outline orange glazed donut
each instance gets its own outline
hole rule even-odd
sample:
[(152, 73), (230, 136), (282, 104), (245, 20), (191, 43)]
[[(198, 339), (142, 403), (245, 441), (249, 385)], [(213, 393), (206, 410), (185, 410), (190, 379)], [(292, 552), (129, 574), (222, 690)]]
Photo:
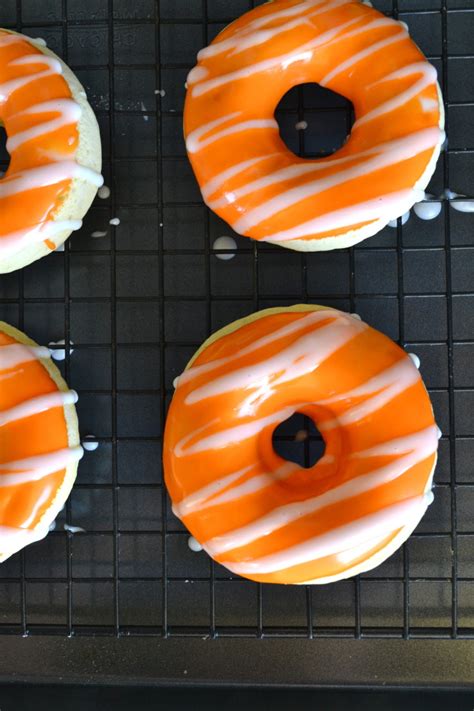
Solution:
[(103, 180), (99, 173), (101, 166), (101, 149), (99, 131), (96, 120), (82, 87), (68, 67), (53, 53), (36, 40), (0, 28), (0, 125), (4, 125), (8, 138), (6, 146), (11, 158), (10, 164), (4, 176), (0, 178), (0, 273), (7, 273), (20, 268), (49, 253), (66, 240), (73, 230), (79, 229), (83, 217)]
[[(186, 147), (206, 204), (240, 234), (297, 250), (308, 251), (347, 247), (373, 235), (423, 197), (444, 140), (444, 114), (436, 72), (410, 38), (404, 24), (388, 18), (357, 0), (274, 0), (253, 9), (225, 28), (198, 56), (198, 64), (188, 75), (184, 119)], [(314, 160), (301, 159), (288, 150), (281, 139), (273, 113), (282, 96), (294, 86), (313, 81), (350, 99), (355, 109), (356, 120), (346, 144), (330, 157)]]
[(63, 506), (75, 480), (78, 462), (83, 452), (79, 442), (78, 424), (74, 404), (77, 400), (77, 393), (68, 389), (58, 370), (51, 360), (49, 350), (39, 346), (19, 331), (0, 321), (0, 563), (30, 543), (46, 537), (50, 526)]
[[(431, 487), (439, 436), (429, 398), (414, 361), (390, 339), (349, 314), (322, 306), (301, 306), (267, 309), (235, 322), (211, 336), (200, 348), (179, 378), (166, 423), (164, 447), (165, 480), (173, 503), (173, 510), (209, 554), (232, 572), (260, 582), (295, 584), (330, 582), (366, 571), (381, 563), (407, 539), (432, 501)], [(311, 417), (323, 435), (326, 447), (324, 456), (311, 468), (304, 468), (275, 454), (271, 436), (277, 426), (297, 411)]]

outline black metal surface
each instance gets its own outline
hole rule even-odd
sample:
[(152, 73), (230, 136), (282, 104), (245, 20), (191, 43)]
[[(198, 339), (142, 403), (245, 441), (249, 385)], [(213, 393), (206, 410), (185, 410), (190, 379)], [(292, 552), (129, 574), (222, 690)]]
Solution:
[[(226, 24), (252, 5), (244, 0), (0, 0), (0, 25), (43, 37), (76, 71), (98, 116), (103, 138), (105, 182), (111, 187), (111, 199), (95, 201), (80, 232), (67, 243), (65, 250), (0, 281), (0, 318), (18, 326), (41, 343), (72, 339), (75, 348), (62, 365), (69, 384), (81, 394), (78, 407), (82, 434), (96, 434), (101, 447), (83, 459), (74, 491), (53, 533), (0, 567), (0, 634), (5, 657), (18, 646), (15, 637), (40, 635), (39, 648), (27, 647), (20, 667), (26, 677), (43, 642), (64, 652), (63, 674), (73, 674), (72, 648), (62, 647), (65, 636), (86, 636), (91, 651), (99, 644), (91, 635), (179, 638), (147, 641), (140, 651), (148, 656), (155, 649), (177, 667), (192, 642), (184, 637), (227, 637), (236, 680), (245, 655), (260, 646), (259, 637), (276, 637), (280, 655), (309, 639), (321, 656), (337, 642), (342, 656), (350, 653), (353, 638), (369, 637), (350, 654), (363, 655), (373, 673), (360, 683), (410, 682), (409, 670), (396, 674), (412, 638), (428, 637), (417, 657), (417, 683), (436, 683), (426, 662), (442, 648), (458, 667), (446, 683), (470, 681), (459, 639), (474, 637), (474, 379), (471, 360), (474, 354), (474, 217), (444, 205), (440, 217), (429, 223), (414, 217), (348, 251), (303, 255), (264, 245), (258, 246), (235, 234), (204, 207), (185, 155), (181, 126), (185, 79), (198, 51)], [(328, 586), (304, 587), (263, 586), (235, 578), (204, 555), (189, 551), (186, 531), (171, 513), (160, 470), (162, 428), (173, 381), (201, 341), (213, 330), (258, 308), (308, 301), (353, 311), (418, 354), (443, 435), (436, 475), (435, 502), (406, 546), (380, 567), (355, 579)], [(429, 191), (440, 196), (446, 187), (460, 193), (473, 194), (474, 157), (474, 0), (377, 0), (376, 7), (408, 23), (412, 35), (439, 71), (447, 112), (449, 149), (442, 154)], [(289, 145), (306, 156), (330, 151), (350, 124), (350, 109), (333, 97), (300, 89), (285, 98), (278, 118)], [(403, 639), (380, 678), (372, 649), (385, 638)], [(238, 254), (229, 261), (218, 260), (211, 246), (220, 235), (234, 236)], [(322, 662), (307, 668), (306, 683), (329, 683)], [(316, 434), (302, 444), (298, 455), (304, 462), (319, 445)], [(226, 667), (215, 651), (208, 651), (216, 673), (205, 678), (221, 679)], [(131, 651), (122, 651), (130, 668), (140, 677)], [(294, 432), (289, 429), (280, 444), (290, 451)], [(109, 641), (109, 650), (126, 650), (127, 641)], [(65, 522), (86, 530), (75, 535), (62, 529)], [(296, 135), (293, 124), (304, 119), (310, 126)], [(357, 683), (349, 669), (336, 682)], [(272, 671), (262, 664), (260, 682)], [(90, 236), (96, 230), (108, 232), (98, 240)], [(121, 220), (117, 228), (107, 223), (115, 216)]]

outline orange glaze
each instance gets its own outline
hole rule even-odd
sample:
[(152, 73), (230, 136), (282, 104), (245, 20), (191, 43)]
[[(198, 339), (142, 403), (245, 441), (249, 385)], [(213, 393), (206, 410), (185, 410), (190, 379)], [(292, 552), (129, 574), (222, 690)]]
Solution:
[[(370, 569), (388, 557), (409, 535), (430, 503), (432, 475), (436, 459), (438, 435), (428, 394), (412, 360), (390, 339), (350, 315), (322, 307), (300, 306), (263, 311), (228, 327), (205, 343), (179, 379), (167, 417), (164, 446), (165, 479), (175, 512), (212, 557), (235, 573), (263, 582), (282, 583), (327, 582)], [(296, 411), (311, 416), (325, 439), (325, 456), (309, 469), (285, 461), (275, 453), (272, 443), (273, 430)]]
[[(357, 0), (273, 0), (257, 7), (226, 27), (198, 57), (198, 63), (188, 76), (184, 118), (184, 130), (188, 154), (207, 205), (241, 234), (296, 249), (328, 249), (346, 246), (374, 234), (422, 198), (444, 138), (442, 108), (435, 69), (428, 63), (403, 26)], [(293, 86), (314, 81), (349, 98), (354, 105), (356, 120), (347, 143), (331, 157), (304, 161), (289, 151), (280, 138), (274, 112), (279, 100)]]
[[(61, 74), (62, 70), (58, 60), (46, 55), (26, 37), (0, 30), (0, 125), (4, 125), (8, 137), (7, 148), (11, 157), (10, 164), (4, 177), (0, 179), (0, 268), (3, 250), (10, 247), (11, 238), (19, 240), (40, 227), (50, 227), (56, 212), (64, 200), (71, 186), (72, 178), (79, 174), (80, 168), (73, 163), (78, 147), (79, 135), (78, 131), (79, 107), (73, 100), (69, 85)], [(30, 180), (36, 169), (43, 166), (49, 166), (51, 170), (31, 186)], [(46, 229), (44, 242), (51, 249), (55, 249), (55, 242), (49, 238)], [(65, 175), (64, 179), (59, 179), (58, 168)], [(75, 225), (71, 222), (70, 229), (78, 229)]]
[[(82, 451), (80, 447), (69, 447), (74, 436), (68, 433), (68, 426), (65, 416), (64, 404), (77, 400), (75, 393), (65, 392), (53, 378), (45, 365), (45, 358), (50, 359), (48, 350), (33, 346), (17, 345), (25, 355), (16, 357), (16, 362), (7, 362), (4, 355), (12, 344), (25, 344), (10, 334), (13, 330), (0, 323), (0, 559), (4, 559), (14, 551), (7, 550), (7, 534), (11, 535), (19, 529), (37, 530), (36, 540), (47, 534), (47, 527), (51, 521), (42, 521), (43, 516), (54, 507), (60, 488), (64, 486), (68, 465), (80, 458)], [(50, 396), (59, 400), (56, 404), (34, 412), (31, 404), (40, 396)], [(1, 421), (6, 412), (19, 405), (31, 408), (28, 416), (15, 415), (12, 420), (5, 423)], [(55, 471), (50, 458), (61, 456), (62, 466)], [(50, 465), (51, 473), (45, 475), (38, 470), (40, 460), (43, 467)], [(5, 481), (12, 476), (25, 481), (10, 485)]]

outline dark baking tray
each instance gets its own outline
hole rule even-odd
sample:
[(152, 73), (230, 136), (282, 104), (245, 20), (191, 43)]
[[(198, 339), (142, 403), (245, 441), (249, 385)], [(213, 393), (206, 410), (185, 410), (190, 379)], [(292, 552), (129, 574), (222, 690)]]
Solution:
[[(105, 182), (111, 189), (110, 199), (96, 200), (81, 229), (60, 252), (0, 281), (0, 316), (41, 342), (73, 340), (74, 350), (61, 365), (70, 385), (80, 393), (79, 412), (82, 435), (93, 433), (101, 441), (98, 451), (85, 454), (73, 492), (53, 534), (0, 566), (0, 679), (40, 681), (223, 683), (334, 685), (459, 685), (472, 683), (474, 618), (474, 218), (445, 204), (438, 219), (425, 223), (415, 216), (348, 251), (303, 255), (264, 245), (258, 246), (236, 235), (237, 255), (229, 261), (218, 260), (212, 246), (216, 237), (233, 233), (203, 205), (185, 154), (181, 126), (185, 79), (198, 51), (226, 24), (253, 4), (244, 0), (0, 0), (0, 25), (43, 37), (76, 71), (98, 116), (103, 138)], [(160, 468), (162, 428), (173, 382), (197, 346), (212, 330), (259, 308), (309, 301), (353, 311), (419, 355), (442, 432), (434, 503), (406, 546), (373, 572), (329, 586), (301, 587), (265, 586), (235, 578), (204, 555), (189, 552), (186, 531), (171, 513)], [(429, 191), (440, 196), (446, 188), (465, 194), (474, 193), (474, 0), (375, 0), (378, 8), (408, 23), (413, 37), (438, 69), (446, 103), (449, 145), (440, 160)], [(351, 121), (350, 106), (333, 95), (309, 88), (295, 90), (280, 104), (279, 121), (289, 146), (304, 155), (326, 154), (341, 142)], [(305, 423), (293, 422), (280, 432), (279, 450), (306, 462), (320, 450), (317, 433), (297, 448), (292, 435)], [(64, 523), (84, 528), (84, 534), (64, 531)], [(310, 128), (297, 134), (294, 124), (305, 119)], [(98, 229), (108, 232), (101, 240), (90, 237)], [(120, 226), (109, 226), (112, 217), (120, 217)]]

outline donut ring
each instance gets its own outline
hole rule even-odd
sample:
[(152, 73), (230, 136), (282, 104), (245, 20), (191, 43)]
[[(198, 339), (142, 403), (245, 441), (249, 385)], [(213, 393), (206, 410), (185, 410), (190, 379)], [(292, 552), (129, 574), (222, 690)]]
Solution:
[(46, 536), (50, 525), (63, 507), (75, 480), (79, 460), (83, 453), (79, 438), (78, 425), (74, 404), (77, 400), (77, 393), (69, 391), (59, 371), (52, 361), (48, 349), (41, 347), (15, 328), (0, 321), (0, 563), (25, 546)]
[(83, 88), (69, 68), (50, 50), (27, 37), (0, 28), (0, 125), (4, 125), (8, 138), (6, 146), (11, 158), (10, 165), (0, 182), (0, 274), (14, 271), (48, 254), (66, 240), (73, 230), (79, 229), (81, 222), (103, 180), (99, 172), (101, 168), (101, 149), (98, 125)]
[[(198, 64), (188, 75), (184, 119), (187, 152), (206, 204), (240, 234), (300, 251), (326, 250), (347, 247), (373, 235), (422, 199), (444, 140), (444, 112), (436, 72), (410, 38), (404, 24), (388, 18), (357, 0), (273, 0), (248, 12), (225, 28), (198, 56)], [(315, 160), (301, 159), (289, 151), (281, 139), (273, 113), (280, 99), (291, 87), (313, 81), (351, 99), (357, 117), (346, 145), (329, 157)]]
[[(353, 316), (327, 307), (301, 305), (292, 307), (267, 309), (235, 322), (211, 336), (197, 352), (178, 381), (165, 427), (164, 454), (165, 479), (173, 504), (173, 510), (212, 558), (233, 572), (259, 582), (295, 584), (332, 582), (373, 568), (391, 555), (414, 530), (432, 499), (431, 488), (439, 437), (430, 401), (414, 361), (391, 340)], [(307, 469), (279, 457), (273, 449), (272, 434), (277, 426), (297, 411), (312, 418), (325, 439), (325, 454), (315, 465)]]

